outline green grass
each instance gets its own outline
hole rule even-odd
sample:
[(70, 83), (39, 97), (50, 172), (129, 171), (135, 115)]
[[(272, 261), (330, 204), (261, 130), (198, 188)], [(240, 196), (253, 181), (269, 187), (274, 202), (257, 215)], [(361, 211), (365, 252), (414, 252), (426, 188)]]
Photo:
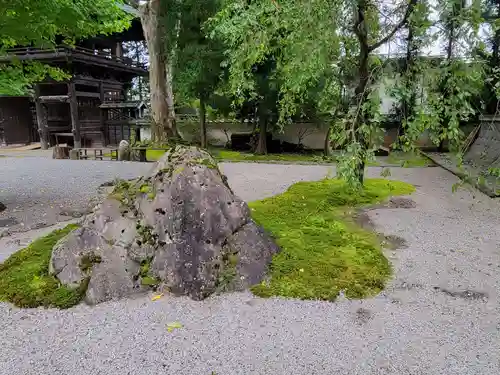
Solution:
[[(258, 155), (247, 152), (241, 152), (215, 148), (211, 148), (210, 151), (213, 156), (217, 161), (240, 162), (265, 161), (272, 162), (311, 162), (315, 163), (322, 162), (332, 162), (333, 160), (327, 160), (323, 158), (321, 153), (311, 154), (274, 154)], [(165, 151), (159, 150), (146, 150), (146, 159), (149, 161), (157, 161), (164, 155)]]
[(398, 151), (392, 151), (389, 155), (387, 159), (388, 163), (393, 164), (400, 165), (403, 167), (425, 167), (433, 165), (434, 163), (426, 157), (418, 153), (409, 153)]
[(86, 292), (87, 282), (83, 282), (79, 288), (71, 289), (61, 285), (55, 276), (49, 275), (49, 264), (53, 247), (59, 240), (78, 227), (77, 225), (69, 225), (63, 229), (57, 230), (46, 236), (36, 240), (26, 248), (19, 251), (10, 256), (4, 263), (0, 264), (0, 300), (10, 302), (20, 307), (27, 307), (32, 308), (41, 306), (48, 307), (68, 308), (80, 302)]
[(159, 150), (146, 150), (146, 160), (149, 161), (156, 161), (160, 159), (165, 153), (167, 151)]
[(347, 215), (353, 208), (380, 202), (393, 195), (411, 194), (415, 188), (407, 183), (380, 179), (367, 180), (363, 192), (351, 192), (342, 181), (335, 179), (326, 179), (318, 182), (301, 182), (292, 186), (283, 194), (252, 203), (250, 205), (254, 219), (274, 236), (282, 251), (275, 256), (270, 266), (270, 279), (251, 288), (256, 295), (264, 297), (277, 296), (304, 299), (335, 300), (341, 290), (350, 298), (360, 298), (377, 294), (383, 289), (391, 273), (391, 265), (383, 254), (377, 235), (362, 229)]
[(211, 152), (214, 157), (215, 158), (220, 161), (242, 162), (249, 161), (268, 161), (291, 162), (328, 162), (323, 159), (321, 154), (301, 154), (297, 153), (295, 154), (287, 153), (259, 155), (246, 152), (216, 149), (212, 149)]

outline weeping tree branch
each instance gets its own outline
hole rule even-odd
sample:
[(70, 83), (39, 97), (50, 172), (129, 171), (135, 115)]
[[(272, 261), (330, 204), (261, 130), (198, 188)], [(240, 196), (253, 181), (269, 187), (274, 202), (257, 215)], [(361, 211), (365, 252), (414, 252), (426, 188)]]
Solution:
[(383, 45), (391, 39), (392, 39), (395, 34), (407, 23), (408, 19), (412, 12), (414, 8), (411, 3), (407, 6), (404, 17), (401, 20), (397, 25), (395, 25), (391, 32), (377, 42), (368, 47), (369, 52), (371, 52)]

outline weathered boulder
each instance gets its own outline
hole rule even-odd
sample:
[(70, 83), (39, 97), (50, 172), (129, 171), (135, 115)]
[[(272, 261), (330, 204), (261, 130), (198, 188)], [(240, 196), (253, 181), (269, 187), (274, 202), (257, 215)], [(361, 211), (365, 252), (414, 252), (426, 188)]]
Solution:
[(196, 300), (202, 299), (215, 292), (241, 290), (261, 281), (273, 256), (279, 249), (270, 237), (254, 223), (250, 216), (250, 211), (246, 203), (234, 195), (210, 154), (197, 148), (177, 146), (169, 151), (157, 162), (146, 176), (134, 181), (120, 181), (111, 193), (85, 220), (83, 226), (60, 241), (54, 248), (51, 261), (51, 271), (65, 285), (75, 286), (84, 282), (89, 284), (85, 300), (91, 304), (131, 295), (152, 287), (164, 289), (178, 295), (187, 295)]
[(117, 156), (119, 161), (130, 161), (130, 143), (125, 140), (121, 140), (118, 147), (118, 154)]

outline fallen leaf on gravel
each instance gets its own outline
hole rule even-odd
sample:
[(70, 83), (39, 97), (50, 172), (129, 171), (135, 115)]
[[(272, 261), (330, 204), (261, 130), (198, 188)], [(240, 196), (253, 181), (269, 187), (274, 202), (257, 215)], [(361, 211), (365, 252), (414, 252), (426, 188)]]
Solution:
[(155, 301), (159, 299), (164, 295), (162, 294), (158, 294), (160, 295), (156, 295), (152, 297), (152, 301)]
[(172, 332), (175, 329), (183, 328), (183, 325), (181, 323), (177, 322), (171, 322), (166, 325), (167, 327), (168, 332)]

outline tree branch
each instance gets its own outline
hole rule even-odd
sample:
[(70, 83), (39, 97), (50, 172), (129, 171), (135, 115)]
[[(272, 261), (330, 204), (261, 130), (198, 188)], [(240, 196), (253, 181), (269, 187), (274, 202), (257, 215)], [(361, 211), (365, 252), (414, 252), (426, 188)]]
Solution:
[(388, 41), (394, 36), (396, 32), (400, 30), (406, 23), (413, 10), (414, 6), (412, 6), (411, 2), (408, 6), (406, 10), (405, 14), (401, 21), (394, 27), (392, 31), (379, 41), (368, 47), (369, 52), (371, 52), (384, 44)]

